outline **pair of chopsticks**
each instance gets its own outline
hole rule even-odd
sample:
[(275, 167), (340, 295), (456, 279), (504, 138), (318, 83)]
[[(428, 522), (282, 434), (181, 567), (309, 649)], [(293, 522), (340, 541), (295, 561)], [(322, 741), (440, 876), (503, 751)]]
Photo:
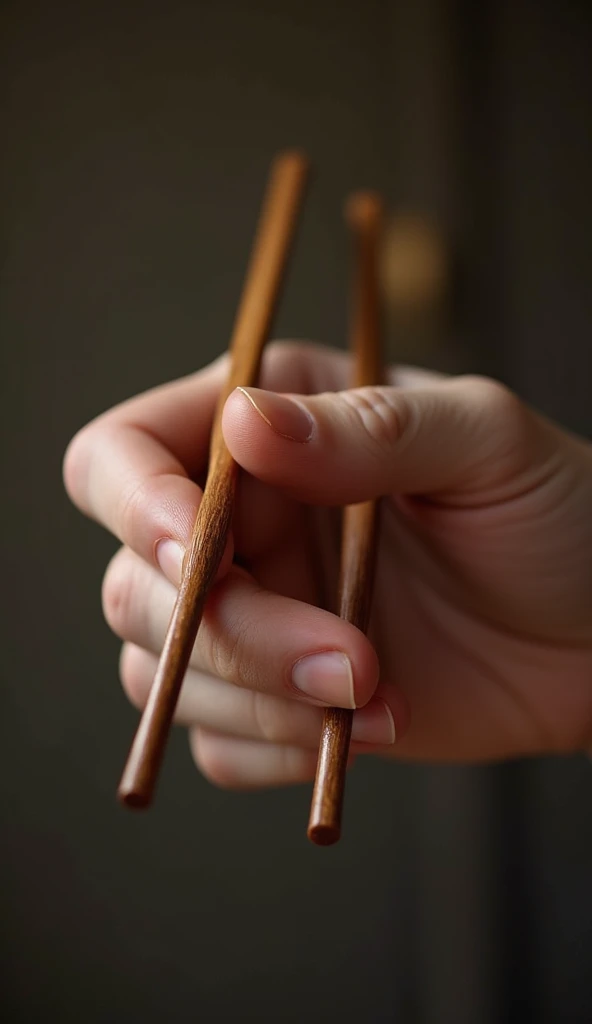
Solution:
[[(130, 751), (118, 791), (119, 799), (128, 807), (147, 807), (152, 801), (174, 713), (207, 598), (222, 558), (231, 523), (238, 470), (222, 438), (221, 419), (225, 401), (235, 388), (256, 385), (263, 350), (276, 309), (308, 177), (308, 161), (299, 153), (280, 154), (273, 164), (233, 334), (229, 376), (218, 400), (212, 433), (208, 477), (185, 559), (181, 583), (151, 691)], [(377, 264), (382, 215), (380, 201), (370, 193), (358, 193), (349, 200), (347, 216), (354, 241), (352, 344), (355, 354), (355, 387), (381, 383), (381, 363)], [(310, 840), (326, 846), (339, 838), (353, 711), (331, 708), (325, 713), (308, 832)], [(345, 508), (339, 601), (340, 616), (366, 631), (370, 604), (376, 529), (376, 509), (374, 501)]]

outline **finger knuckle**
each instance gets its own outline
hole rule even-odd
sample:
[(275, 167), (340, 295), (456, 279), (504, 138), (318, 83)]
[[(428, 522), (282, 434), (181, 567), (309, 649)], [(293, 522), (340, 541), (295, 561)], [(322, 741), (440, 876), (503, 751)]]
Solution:
[(463, 385), (471, 395), (472, 399), (478, 406), (482, 414), (492, 421), (507, 423), (512, 423), (522, 416), (524, 407), (518, 396), (509, 388), (505, 384), (490, 378), (478, 375), (467, 375), (463, 380)]
[(128, 558), (124, 549), (120, 549), (109, 564), (104, 576), (102, 588), (102, 601), (103, 613), (107, 623), (113, 632), (120, 637), (124, 637), (130, 616), (130, 606), (133, 599), (133, 576)]
[(366, 438), (371, 449), (390, 447), (401, 440), (409, 425), (410, 408), (407, 402), (392, 388), (362, 388), (344, 392), (342, 397), (354, 420), (356, 431)]
[(233, 631), (208, 630), (205, 638), (207, 647), (206, 656), (208, 666), (214, 674), (220, 678), (230, 682), (239, 682), (242, 674), (240, 651), (241, 644), (240, 637)]
[(136, 481), (128, 491), (122, 495), (119, 515), (120, 525), (119, 535), (129, 543), (140, 534), (146, 516), (144, 512), (154, 504), (151, 500), (152, 480), (147, 480)]
[(86, 483), (88, 476), (93, 436), (92, 428), (87, 426), (81, 429), (70, 442), (64, 455), (62, 472), (66, 491), (72, 502), (80, 508), (85, 508)]
[(245, 619), (235, 615), (231, 622), (221, 623), (218, 602), (214, 599), (214, 610), (206, 609), (204, 620), (205, 627), (198, 636), (199, 653), (204, 658), (209, 670), (219, 678), (250, 688), (256, 684), (251, 662), (247, 654), (248, 646), (249, 624)]

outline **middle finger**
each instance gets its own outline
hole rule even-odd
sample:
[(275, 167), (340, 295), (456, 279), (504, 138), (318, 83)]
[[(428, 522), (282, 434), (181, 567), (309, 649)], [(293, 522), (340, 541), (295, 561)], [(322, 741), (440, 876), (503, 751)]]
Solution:
[[(189, 669), (185, 677), (175, 715), (176, 724), (203, 728), (218, 733), (243, 739), (317, 750), (319, 742), (323, 715), (323, 709), (268, 694), (241, 688), (205, 673)], [(120, 673), (124, 689), (133, 704), (141, 709), (145, 708), (157, 665), (156, 656), (132, 644), (125, 644), (122, 650)], [(354, 713), (352, 728), (352, 741), (356, 744), (365, 744), (390, 746), (395, 740), (394, 716), (386, 701), (377, 696), (372, 698), (368, 704)]]
[[(237, 685), (319, 705), (352, 708), (364, 706), (372, 696), (378, 680), (378, 663), (375, 651), (364, 635), (352, 625), (319, 608), (264, 590), (245, 572), (234, 567), (210, 592), (190, 663), (193, 668), (211, 673)], [(125, 547), (113, 559), (107, 571), (103, 591), (105, 617), (117, 635), (155, 653), (161, 652), (175, 597), (175, 589), (163, 576)]]

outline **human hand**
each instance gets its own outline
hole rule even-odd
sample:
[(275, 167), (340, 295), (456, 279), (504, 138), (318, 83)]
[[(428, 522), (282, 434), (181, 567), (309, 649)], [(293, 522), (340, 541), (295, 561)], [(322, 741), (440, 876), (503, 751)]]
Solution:
[[(407, 368), (391, 372), (391, 387), (348, 391), (349, 361), (345, 355), (315, 346), (279, 345), (266, 351), (261, 386), (297, 396), (296, 403), (256, 389), (231, 394), (223, 413), (224, 436), (233, 456), (246, 471), (241, 477), (232, 538), (236, 564), (229, 549), (209, 599), (179, 703), (177, 720), (188, 725), (196, 763), (214, 783), (237, 787), (277, 785), (313, 777), (324, 704), (355, 707), (352, 751), (425, 760), (474, 761), (579, 749), (592, 741), (592, 447), (536, 415), (500, 385), (476, 377), (444, 378)], [(207, 466), (209, 435), (216, 397), (226, 371), (225, 359), (197, 374), (129, 401), (91, 423), (72, 442), (65, 461), (66, 486), (77, 505), (112, 531), (124, 545), (106, 570), (104, 612), (113, 630), (125, 640), (120, 669), (125, 690), (138, 707), (145, 703), (166, 629)], [(370, 638), (317, 605), (333, 605), (338, 575), (339, 505), (383, 497)]]

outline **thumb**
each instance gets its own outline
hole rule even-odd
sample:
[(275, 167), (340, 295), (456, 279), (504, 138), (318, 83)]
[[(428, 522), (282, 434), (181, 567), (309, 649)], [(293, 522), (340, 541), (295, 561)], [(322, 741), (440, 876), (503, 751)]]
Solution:
[(230, 396), (223, 411), (223, 434), (232, 456), (246, 471), (267, 483), (286, 489), (300, 500), (318, 504), (345, 505), (393, 493), (434, 495), (483, 501), (508, 497), (508, 484), (517, 487), (532, 470), (545, 464), (557, 441), (552, 427), (533, 413), (502, 385), (484, 378), (466, 377), (443, 379), (422, 388), (371, 387), (312, 396), (288, 396), (253, 388), (236, 389)]

